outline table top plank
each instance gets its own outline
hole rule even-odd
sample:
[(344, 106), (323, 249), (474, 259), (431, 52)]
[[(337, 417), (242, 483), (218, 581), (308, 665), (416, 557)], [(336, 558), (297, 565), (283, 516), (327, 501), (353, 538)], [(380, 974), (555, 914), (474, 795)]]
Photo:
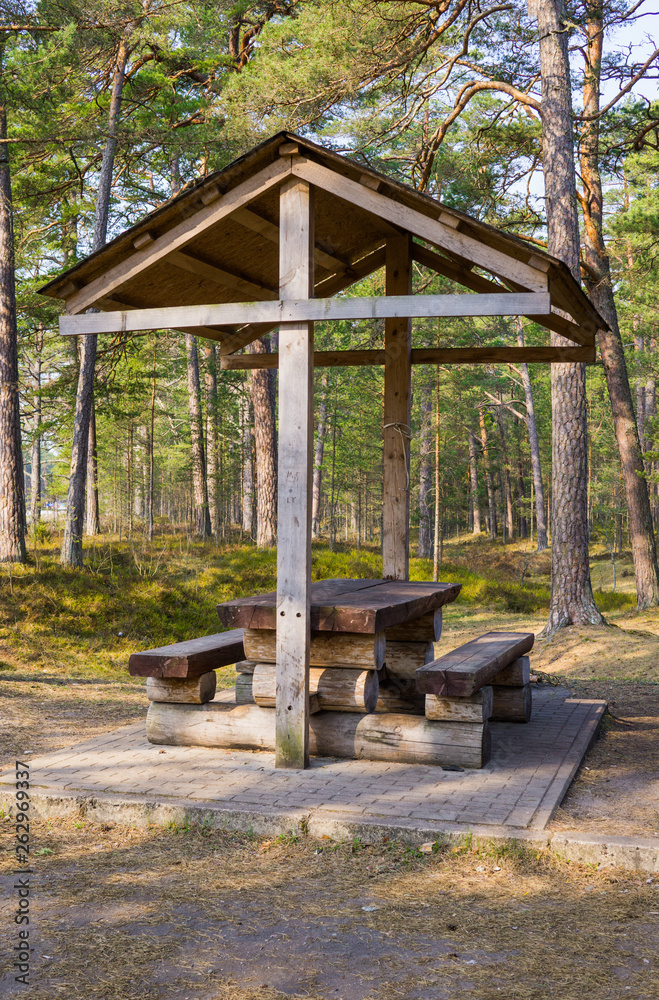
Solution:
[[(316, 581), (311, 588), (311, 629), (315, 631), (372, 633), (413, 620), (440, 608), (456, 599), (461, 589), (461, 584), (414, 581), (370, 580), (341, 580)], [(244, 598), (240, 598), (218, 605), (218, 614), (224, 625), (231, 628), (253, 628), (274, 629), (276, 625), (276, 592)]]

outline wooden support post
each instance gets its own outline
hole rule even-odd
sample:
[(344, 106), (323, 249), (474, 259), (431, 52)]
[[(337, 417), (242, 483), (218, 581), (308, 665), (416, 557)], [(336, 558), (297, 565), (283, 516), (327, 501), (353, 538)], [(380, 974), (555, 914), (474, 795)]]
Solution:
[[(306, 768), (309, 760), (309, 676), (311, 564), (311, 491), (313, 428), (313, 322), (281, 323), (279, 335), (279, 428), (276, 691), (276, 766), (283, 768)], [(314, 272), (313, 204), (311, 186), (306, 182), (289, 177), (280, 187), (280, 295), (282, 299), (305, 299), (313, 296)]]
[[(411, 320), (403, 318), (385, 320), (385, 353), (383, 430), (384, 446), (382, 536), (383, 574), (385, 578), (407, 580), (409, 573), (409, 479), (411, 391)], [(408, 234), (386, 237), (386, 295), (410, 295), (412, 291), (412, 237)]]

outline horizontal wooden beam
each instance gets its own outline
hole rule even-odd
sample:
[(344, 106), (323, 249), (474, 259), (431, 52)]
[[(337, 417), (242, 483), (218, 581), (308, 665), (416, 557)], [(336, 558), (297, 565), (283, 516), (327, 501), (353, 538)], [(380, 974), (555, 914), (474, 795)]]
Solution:
[[(420, 264), (460, 284), (477, 292), (507, 292), (508, 288), (466, 267), (462, 267), (448, 260), (436, 252), (417, 243), (413, 243), (413, 257)], [(554, 313), (541, 316), (527, 317), (547, 329), (560, 334), (578, 344), (590, 347), (594, 342), (593, 332), (588, 329), (583, 329), (569, 320)], [(519, 284), (511, 281), (507, 282), (515, 291), (520, 289)]]
[(416, 318), (498, 316), (542, 314), (550, 311), (550, 297), (548, 293), (507, 293), (503, 294), (481, 294), (386, 296), (292, 300), (153, 308), (139, 310), (60, 317), (60, 334), (79, 335), (172, 328), (181, 329), (204, 326), (225, 326), (259, 323), (317, 322), (407, 317)]
[[(428, 364), (545, 363), (580, 362), (595, 362), (595, 347), (541, 347), (431, 348), (412, 349), (411, 363), (415, 365)], [(314, 353), (314, 367), (349, 367), (385, 365), (385, 353), (383, 349), (368, 350), (318, 351)], [(221, 369), (234, 370), (273, 369), (278, 367), (278, 353), (266, 353), (255, 355), (231, 355), (221, 357)]]

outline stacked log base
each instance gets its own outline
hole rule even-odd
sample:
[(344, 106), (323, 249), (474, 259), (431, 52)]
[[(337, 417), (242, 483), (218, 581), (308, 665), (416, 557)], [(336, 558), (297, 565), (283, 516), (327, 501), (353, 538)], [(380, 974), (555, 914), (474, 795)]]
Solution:
[(209, 671), (197, 677), (183, 678), (170, 678), (148, 677), (146, 687), (147, 696), (150, 701), (157, 702), (192, 704), (202, 704), (210, 701), (214, 698), (216, 690), (216, 675), (214, 671)]
[[(381, 631), (374, 634), (344, 633), (312, 633), (310, 645), (310, 667), (341, 667), (360, 670), (380, 670), (385, 662), (385, 649), (389, 650), (385, 638), (385, 633)], [(275, 630), (257, 629), (245, 629), (243, 639), (246, 659), (261, 662), (276, 663), (276, 634)]]
[(501, 686), (493, 685), (493, 702), (492, 721), (499, 721), (529, 723), (532, 713), (532, 687), (530, 683), (520, 687)]
[[(421, 717), (393, 713), (360, 715), (343, 712), (322, 711), (310, 718), (310, 753), (316, 756), (359, 759), (445, 766), (456, 765), (468, 768), (480, 768), (490, 759), (490, 735), (487, 723), (432, 722)], [(154, 744), (275, 750), (275, 712), (253, 705), (231, 706), (217, 702), (204, 705), (179, 705), (153, 702), (150, 706), (147, 718), (147, 738)]]
[(253, 690), (253, 672), (242, 672), (237, 675), (235, 686), (235, 697), (237, 705), (254, 704)]
[(432, 641), (391, 641), (387, 638), (385, 663), (388, 675), (407, 679), (414, 680), (417, 670), (432, 661), (434, 657), (434, 647)]
[[(425, 695), (425, 714), (427, 719), (460, 722), (485, 722), (493, 716), (493, 686), (484, 686), (472, 696), (462, 698), (442, 697), (431, 695)], [(514, 689), (501, 689), (505, 690), (516, 690)]]
[[(372, 713), (377, 703), (379, 690), (378, 673), (374, 670), (358, 670), (347, 668), (324, 668), (310, 667), (309, 672), (309, 690), (310, 698), (316, 697), (320, 709), (324, 710), (366, 714)], [(276, 665), (269, 663), (257, 663), (254, 668), (252, 690), (254, 702), (261, 707), (274, 708), (276, 704)]]
[(395, 713), (424, 714), (424, 696), (417, 692), (414, 680), (392, 674), (385, 668), (379, 676), (379, 694), (375, 709), (376, 713), (386, 713), (391, 712)]
[(408, 623), (388, 628), (385, 631), (387, 642), (396, 641), (437, 642), (441, 638), (442, 628), (442, 611), (440, 609)]

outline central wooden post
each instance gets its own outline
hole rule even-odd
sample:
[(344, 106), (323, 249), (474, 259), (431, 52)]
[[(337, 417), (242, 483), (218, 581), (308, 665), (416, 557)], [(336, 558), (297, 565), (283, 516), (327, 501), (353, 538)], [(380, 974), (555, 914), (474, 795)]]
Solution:
[[(385, 320), (385, 355), (383, 435), (384, 440), (383, 469), (383, 501), (382, 534), (383, 574), (386, 578), (405, 580), (409, 575), (409, 480), (410, 458), (411, 380), (411, 319), (398, 318)], [(387, 296), (412, 294), (412, 238), (409, 234), (387, 237), (386, 250), (386, 292)]]
[[(281, 323), (279, 334), (279, 419), (276, 688), (276, 766), (284, 768), (306, 768), (309, 760), (309, 666), (311, 566), (311, 488), (313, 433), (313, 369), (314, 333), (313, 323)], [(313, 296), (313, 215), (312, 190), (307, 182), (290, 177), (280, 188), (279, 285), (281, 299), (305, 299)]]

